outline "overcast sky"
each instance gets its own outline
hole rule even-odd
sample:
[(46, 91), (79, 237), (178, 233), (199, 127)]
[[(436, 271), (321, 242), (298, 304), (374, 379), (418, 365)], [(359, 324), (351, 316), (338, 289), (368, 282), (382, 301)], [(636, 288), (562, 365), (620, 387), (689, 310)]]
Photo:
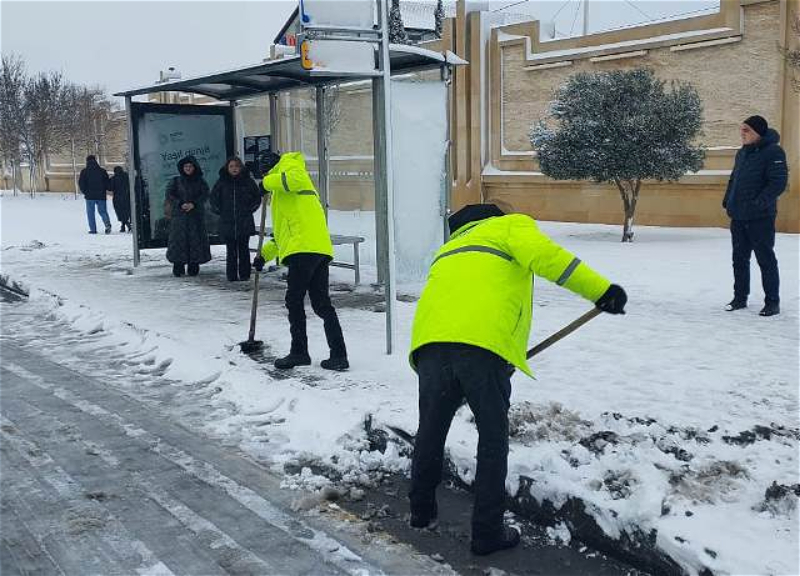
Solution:
[[(60, 0), (0, 0), (0, 44), (3, 54), (14, 53), (26, 60), (30, 72), (53, 70), (61, 71), (71, 80), (82, 84), (99, 85), (112, 92), (155, 82), (161, 70), (173, 65), (186, 77), (256, 63), (267, 57), (272, 40), (297, 4), (288, 0), (207, 1), (203, 0), (106, 0), (84, 1)], [(590, 32), (720, 5), (718, 0), (590, 0)], [(579, 0), (530, 0), (516, 4), (515, 0), (493, 2), (492, 8), (537, 15), (542, 20), (552, 19), (556, 14), (556, 27), (561, 34), (580, 33), (582, 12)]]

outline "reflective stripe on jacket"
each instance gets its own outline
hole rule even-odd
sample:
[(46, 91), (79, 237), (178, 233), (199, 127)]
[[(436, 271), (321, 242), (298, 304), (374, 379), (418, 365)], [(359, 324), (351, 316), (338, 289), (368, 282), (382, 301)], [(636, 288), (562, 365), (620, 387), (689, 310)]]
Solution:
[(436, 254), (425, 286), (417, 306), (412, 330), (411, 361), (413, 366), (413, 352), (427, 343), (452, 342), (474, 345), (495, 353), (527, 374), (533, 376), (525, 358), (531, 324), (533, 274), (543, 277), (594, 302), (609, 288), (610, 282), (541, 232), (532, 218), (517, 213), (470, 223), (455, 231), (451, 238)]
[(268, 261), (277, 257), (282, 260), (295, 253), (313, 253), (327, 255), (333, 258), (333, 249), (322, 206), (305, 164), (305, 160), (301, 152), (282, 154), (280, 160), (263, 179), (263, 188), (272, 192), (271, 209), (274, 239), (263, 245), (261, 253), (263, 258)]

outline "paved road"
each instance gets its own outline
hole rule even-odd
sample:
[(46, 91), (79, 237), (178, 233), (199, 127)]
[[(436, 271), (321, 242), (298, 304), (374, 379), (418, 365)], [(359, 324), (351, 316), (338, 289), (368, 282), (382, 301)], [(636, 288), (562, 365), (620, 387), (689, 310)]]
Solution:
[(245, 456), (175, 424), (153, 408), (108, 385), (47, 359), (44, 355), (17, 345), (8, 328), (23, 319), (25, 305), (3, 303), (1, 386), (0, 453), (2, 460), (2, 537), (0, 541), (0, 565), (3, 575), (61, 575), (184, 574), (188, 575), (446, 573), (446, 568), (401, 546), (366, 546), (357, 531), (347, 529), (342, 521), (299, 517), (288, 508), (289, 494), (279, 488), (279, 480)]
[(103, 342), (102, 331), (80, 333), (48, 313), (45, 307), (13, 298), (0, 289), (0, 467), (0, 522), (0, 573), (4, 575), (138, 575), (384, 574), (511, 574), (624, 576), (641, 574), (578, 544), (555, 546), (541, 527), (525, 524), (523, 547), (481, 559), (468, 553), (471, 495), (457, 491), (443, 491), (440, 498), (442, 528), (435, 533), (411, 530), (406, 523), (406, 480), (397, 477), (367, 492), (364, 501), (340, 503), (345, 510), (310, 515), (291, 511), (297, 493), (280, 489), (280, 479), (237, 448), (246, 429), (225, 438), (210, 438), (196, 431), (214, 410), (227, 410), (209, 403), (200, 386), (165, 381), (162, 367)]

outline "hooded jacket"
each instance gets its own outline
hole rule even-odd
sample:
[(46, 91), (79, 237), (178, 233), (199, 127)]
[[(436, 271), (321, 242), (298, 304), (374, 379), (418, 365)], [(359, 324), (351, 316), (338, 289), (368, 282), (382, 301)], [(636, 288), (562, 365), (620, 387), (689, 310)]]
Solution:
[(109, 179), (108, 189), (113, 193), (113, 206), (118, 218), (121, 222), (126, 222), (130, 220), (130, 190), (128, 173), (122, 167), (118, 166), (114, 168), (114, 175)]
[(733, 170), (730, 177), (722, 205), (731, 219), (738, 220), (751, 220), (777, 216), (777, 200), (786, 188), (788, 177), (788, 168), (784, 151), (779, 145), (780, 139), (779, 133), (773, 129), (769, 129), (765, 135), (756, 143), (741, 147), (737, 153)]
[(314, 253), (333, 257), (333, 250), (323, 208), (310, 176), (307, 171), (304, 156), (300, 152), (284, 153), (280, 160), (263, 179), (262, 183), (265, 190), (272, 192), (271, 214), (274, 238), (263, 245), (261, 254), (264, 259), (268, 261), (278, 257), (281, 261), (296, 253)]
[[(415, 367), (414, 352), (428, 343), (461, 343), (476, 346), (493, 352), (528, 375), (533, 375), (525, 359), (532, 319), (533, 275), (541, 276), (594, 302), (609, 288), (610, 282), (541, 232), (532, 218), (520, 214), (487, 216), (483, 206), (469, 206), (450, 218), (459, 226), (435, 255), (427, 281), (417, 306), (413, 324), (410, 361)], [(465, 218), (458, 214), (464, 211), (472, 211)]]
[(248, 169), (243, 165), (238, 177), (231, 176), (227, 169), (228, 164), (236, 158), (229, 158), (219, 172), (219, 178), (211, 192), (209, 203), (211, 210), (220, 216), (218, 231), (223, 241), (231, 242), (239, 238), (253, 236), (256, 231), (253, 219), (253, 213), (259, 208), (262, 196), (255, 181), (251, 177)]

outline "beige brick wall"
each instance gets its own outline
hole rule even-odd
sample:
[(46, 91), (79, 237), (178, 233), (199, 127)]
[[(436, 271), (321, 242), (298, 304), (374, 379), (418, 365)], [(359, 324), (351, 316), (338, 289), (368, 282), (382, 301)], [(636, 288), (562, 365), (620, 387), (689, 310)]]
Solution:
[(508, 151), (531, 151), (528, 134), (531, 124), (546, 115), (547, 107), (558, 87), (570, 76), (576, 73), (645, 67), (652, 68), (660, 79), (688, 81), (696, 87), (703, 101), (705, 121), (702, 142), (705, 146), (739, 146), (738, 127), (742, 119), (756, 113), (763, 115), (772, 123), (780, 125), (780, 108), (782, 63), (776, 41), (779, 31), (780, 2), (775, 1), (745, 7), (746, 32), (740, 42), (671, 53), (669, 47), (650, 49), (644, 57), (593, 63), (587, 59), (574, 61), (573, 65), (549, 70), (525, 70), (526, 63), (523, 45), (515, 45), (502, 50), (504, 76), (502, 81), (503, 121), (503, 144)]
[[(557, 88), (574, 72), (650, 67), (664, 80), (689, 80), (697, 89), (704, 103), (704, 133), (700, 143), (708, 148), (704, 173), (686, 176), (676, 183), (644, 183), (637, 213), (638, 223), (672, 226), (727, 226), (729, 220), (720, 205), (736, 150), (740, 145), (738, 130), (741, 120), (753, 114), (761, 114), (781, 133), (790, 168), (790, 185), (779, 201), (778, 230), (800, 233), (800, 93), (791, 90), (791, 74), (785, 66), (779, 46), (799, 46), (800, 41), (789, 25), (789, 18), (800, 11), (800, 0), (723, 0), (719, 14), (548, 43), (539, 43), (537, 25), (529, 23), (505, 27), (495, 33), (489, 47), (489, 101), (485, 105), (490, 118), (489, 135), (490, 162), (497, 169), (483, 174), (481, 185), (483, 200), (504, 199), (517, 209), (540, 219), (607, 223), (622, 222), (621, 202), (616, 187), (585, 182), (554, 181), (541, 176), (527, 136), (532, 124), (543, 117)], [(592, 62), (588, 56), (612, 56), (646, 49), (645, 55)], [(699, 37), (653, 40), (659, 35), (702, 31)], [(590, 55), (567, 55), (558, 51), (585, 47)], [(699, 42), (687, 50), (670, 50), (673, 45)], [(611, 47), (606, 45), (635, 40), (639, 46)], [(455, 138), (467, 138), (460, 131)]]

